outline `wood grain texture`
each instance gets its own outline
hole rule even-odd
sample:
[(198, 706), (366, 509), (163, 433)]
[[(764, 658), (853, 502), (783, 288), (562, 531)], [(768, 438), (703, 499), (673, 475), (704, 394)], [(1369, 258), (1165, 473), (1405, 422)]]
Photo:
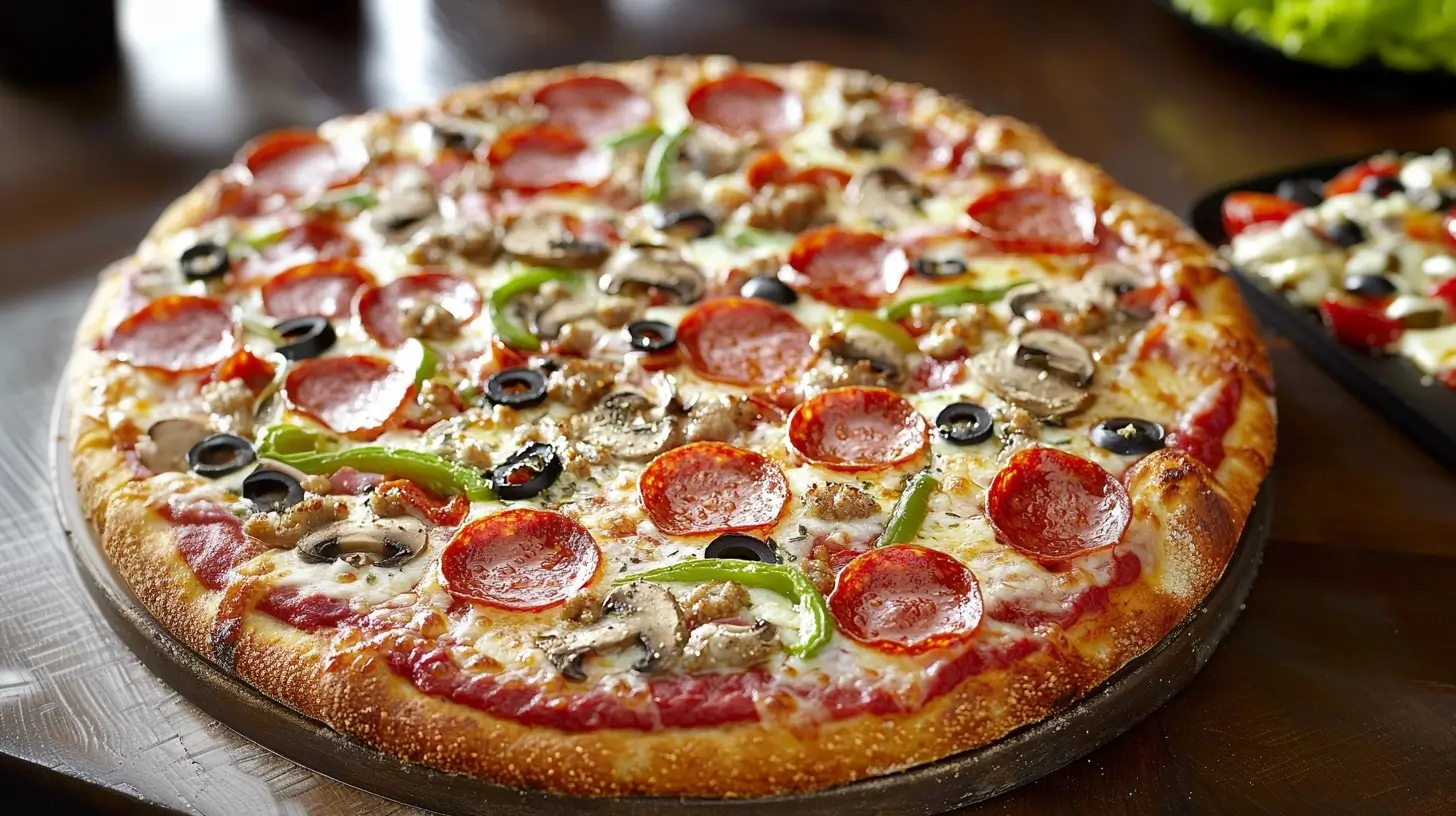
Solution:
[[(1298, 84), (1241, 61), (1145, 0), (1000, 4), (751, 0), (736, 2), (369, 2), (349, 15), (323, 0), (305, 4), (325, 13), (287, 16), (241, 3), (190, 3), (198, 9), (159, 22), (156, 0), (122, 3), (126, 71), (46, 95), (0, 86), (0, 542), (0, 751), (170, 807), (207, 814), (390, 814), (411, 812), (283, 761), (207, 719), (140, 666), (102, 621), (68, 559), (46, 486), (47, 416), (73, 327), (97, 269), (130, 248), (164, 206), (255, 131), (365, 107), (420, 102), (455, 84), (518, 69), (648, 54), (720, 51), (765, 62), (810, 59), (853, 65), (961, 95), (983, 109), (1035, 121), (1067, 151), (1100, 163), (1118, 180), (1177, 212), (1217, 183), (1294, 163), (1397, 145), (1431, 146), (1456, 132), (1452, 101), (1342, 83)], [(1456, 584), (1456, 479), (1278, 339), (1270, 338), (1281, 400), (1276, 533), (1244, 617), (1197, 680), (1163, 710), (1093, 756), (1031, 786), (967, 812), (995, 814), (1100, 813), (1456, 813), (1456, 639), (1450, 635), (1450, 587)]]

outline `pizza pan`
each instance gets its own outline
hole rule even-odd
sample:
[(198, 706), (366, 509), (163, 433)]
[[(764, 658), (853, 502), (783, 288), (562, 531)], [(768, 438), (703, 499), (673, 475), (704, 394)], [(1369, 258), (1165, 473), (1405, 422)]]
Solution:
[(433, 811), (464, 816), (534, 816), (563, 813), (650, 816), (726, 814), (737, 816), (851, 816), (855, 814), (933, 814), (983, 801), (1049, 774), (1107, 743), (1159, 708), (1193, 678), (1234, 622), (1253, 583), (1271, 526), (1273, 488), (1267, 483), (1261, 491), (1240, 542), (1221, 581), (1199, 607), (1150, 650), (1127, 665), (1088, 696), (1048, 719), (1020, 730), (994, 744), (896, 774), (841, 786), (812, 794), (746, 799), (628, 798), (592, 799), (520, 790), (401, 762), (342, 735), (257, 691), (185, 647), (153, 619), (110, 566), (94, 530), (82, 513), (70, 470), (64, 388), (55, 410), (52, 464), (57, 509), (75, 559), (112, 627), (152, 671), (211, 717), (275, 753), (342, 782), (389, 799)]
[[(1393, 423), (1444, 465), (1456, 472), (1456, 391), (1434, 382), (1409, 361), (1398, 355), (1375, 355), (1346, 347), (1335, 341), (1315, 311), (1292, 303), (1259, 276), (1235, 268), (1235, 278), (1248, 304), (1263, 323), (1286, 336), (1337, 381)], [(1273, 192), (1281, 181), (1290, 178), (1318, 178), (1326, 181), (1346, 167), (1369, 157), (1370, 153), (1286, 169), (1229, 184), (1200, 198), (1189, 211), (1188, 221), (1212, 246), (1223, 246), (1227, 241), (1220, 210), (1225, 196), (1236, 191)]]

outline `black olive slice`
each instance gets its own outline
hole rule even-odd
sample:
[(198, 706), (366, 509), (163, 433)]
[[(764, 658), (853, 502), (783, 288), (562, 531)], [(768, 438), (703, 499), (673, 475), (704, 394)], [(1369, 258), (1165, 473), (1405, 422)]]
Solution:
[(208, 436), (193, 445), (187, 454), (189, 468), (199, 475), (214, 478), (234, 472), (254, 461), (255, 453), (251, 443), (247, 440), (232, 434), (221, 433)]
[(272, 512), (284, 510), (297, 504), (303, 500), (305, 493), (298, 481), (288, 474), (273, 470), (259, 469), (248, 475), (244, 480), (242, 486), (242, 496), (260, 512)]
[(1358, 224), (1349, 220), (1343, 220), (1332, 225), (1325, 230), (1325, 236), (1334, 243), (1342, 247), (1351, 247), (1364, 242), (1367, 236), (1364, 229)]
[(297, 361), (320, 356), (335, 344), (337, 336), (335, 331), (327, 319), (319, 316), (304, 316), (279, 322), (273, 328), (282, 338), (275, 351), (287, 359)]
[(1387, 297), (1395, 294), (1397, 289), (1394, 283), (1384, 275), (1366, 274), (1351, 274), (1346, 276), (1343, 283), (1345, 291), (1362, 297), (1373, 298)]
[(732, 559), (774, 564), (779, 562), (774, 548), (767, 542), (745, 534), (728, 533), (720, 535), (707, 545), (704, 551), (704, 557), (712, 559)]
[(713, 218), (700, 210), (689, 209), (664, 213), (658, 225), (659, 230), (684, 240), (692, 240), (704, 238), (713, 235), (716, 230), (716, 223)]
[(1362, 180), (1359, 186), (1359, 191), (1370, 193), (1379, 198), (1383, 198), (1395, 193), (1404, 192), (1405, 188), (1403, 183), (1396, 176), (1369, 176)]
[(555, 482), (562, 472), (562, 462), (554, 447), (545, 443), (532, 443), (511, 456), (502, 464), (492, 469), (490, 473), (491, 486), (499, 499), (507, 501), (525, 499), (536, 496)]
[(915, 259), (912, 265), (912, 270), (919, 276), (933, 279), (955, 277), (965, 274), (967, 265), (959, 259), (936, 259), (923, 257)]
[(186, 250), (180, 255), (180, 270), (187, 280), (206, 280), (216, 278), (226, 273), (230, 267), (229, 253), (225, 246), (204, 241)]
[(503, 370), (492, 374), (485, 382), (485, 397), (491, 404), (519, 408), (537, 406), (544, 401), (548, 393), (547, 378), (534, 369), (518, 367)]
[(669, 349), (676, 345), (677, 337), (675, 328), (670, 324), (660, 321), (649, 321), (635, 321), (626, 327), (630, 338), (630, 345), (637, 350), (647, 352), (657, 352)]
[(797, 301), (798, 295), (793, 289), (775, 277), (766, 275), (760, 275), (748, 279), (739, 290), (742, 297), (761, 299), (784, 306), (791, 305)]
[(973, 445), (981, 443), (990, 437), (994, 426), (993, 420), (989, 411), (981, 405), (968, 402), (959, 402), (947, 406), (936, 416), (936, 429), (938, 434), (952, 444), (961, 445)]
[(1278, 184), (1275, 193), (1278, 197), (1309, 207), (1317, 206), (1323, 202), (1323, 182), (1315, 178), (1301, 178), (1297, 179), (1286, 179)]
[(1125, 417), (1114, 417), (1098, 422), (1090, 431), (1091, 441), (1099, 447), (1119, 455), (1141, 455), (1151, 453), (1164, 447), (1165, 430), (1161, 424), (1145, 419)]

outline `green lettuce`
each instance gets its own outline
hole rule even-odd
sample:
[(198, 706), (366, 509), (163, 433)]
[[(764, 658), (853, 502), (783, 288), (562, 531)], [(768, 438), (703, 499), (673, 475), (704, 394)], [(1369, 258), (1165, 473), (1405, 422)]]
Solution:
[(1201, 24), (1228, 28), (1280, 50), (1292, 58), (1333, 67), (1349, 67), (1374, 57), (1394, 69), (1416, 72), (1438, 70), (1456, 72), (1456, 3), (1445, 0), (1173, 0), (1175, 6)]

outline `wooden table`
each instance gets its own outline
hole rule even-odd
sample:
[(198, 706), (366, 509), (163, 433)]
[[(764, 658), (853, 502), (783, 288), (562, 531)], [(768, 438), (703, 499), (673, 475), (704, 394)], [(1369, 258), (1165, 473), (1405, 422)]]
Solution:
[[(281, 760), (211, 722), (144, 670), (100, 620), (62, 546), (48, 500), (45, 423), (71, 330), (96, 269), (132, 246), (161, 208), (254, 132), (367, 107), (420, 102), (457, 83), (519, 69), (657, 53), (722, 52), (764, 62), (810, 59), (853, 65), (960, 94), (982, 109), (1036, 121), (1068, 151), (1098, 161), (1125, 184), (1178, 211), (1219, 182), (1288, 164), (1391, 146), (1433, 146), (1456, 132), (1456, 106), (1431, 92), (1405, 93), (1276, 75), (1184, 26), (1149, 0), (991, 3), (672, 0), (308, 3), (314, 17), (285, 16), (250, 5), (132, 1), (119, 4), (123, 65), (91, 81), (44, 91), (0, 86), (0, 446), (0, 769), (83, 802), (129, 802), (107, 790), (204, 813), (394, 813), (407, 811)], [(1275, 537), (1242, 620), (1197, 680), (1166, 707), (1105, 748), (1051, 777), (973, 810), (978, 813), (1456, 813), (1456, 595), (1456, 480), (1277, 338), (1270, 337), (1279, 381), (1280, 429)]]

